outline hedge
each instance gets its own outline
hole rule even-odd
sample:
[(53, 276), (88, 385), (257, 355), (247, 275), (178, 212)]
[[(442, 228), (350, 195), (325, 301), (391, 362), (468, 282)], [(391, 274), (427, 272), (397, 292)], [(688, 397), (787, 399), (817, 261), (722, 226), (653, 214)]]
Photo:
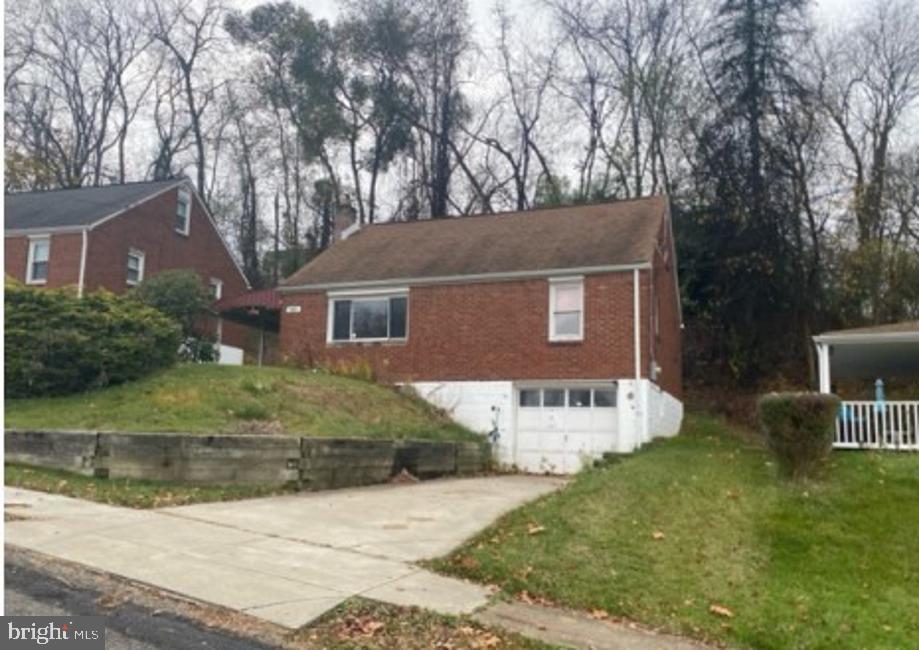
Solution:
[(71, 289), (43, 290), (7, 282), (5, 289), (5, 393), (7, 397), (25, 397), (59, 395), (77, 392), (136, 379), (176, 361), (181, 338), (179, 325), (158, 311), (132, 300), (103, 291), (88, 294), (79, 299)]
[(769, 448), (776, 458), (782, 471), (788, 476), (795, 478), (813, 477), (817, 475), (831, 452), (836, 419), (841, 402), (836, 395), (809, 393), (774, 393), (761, 397), (758, 407), (758, 419)]

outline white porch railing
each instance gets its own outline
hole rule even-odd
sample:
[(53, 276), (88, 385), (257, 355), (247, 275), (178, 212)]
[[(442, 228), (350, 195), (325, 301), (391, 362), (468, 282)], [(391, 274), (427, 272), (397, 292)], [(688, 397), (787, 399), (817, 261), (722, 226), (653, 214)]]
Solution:
[(836, 422), (836, 431), (833, 446), (837, 448), (859, 449), (863, 448), (919, 451), (919, 401), (886, 401), (882, 403), (874, 401), (843, 401)]

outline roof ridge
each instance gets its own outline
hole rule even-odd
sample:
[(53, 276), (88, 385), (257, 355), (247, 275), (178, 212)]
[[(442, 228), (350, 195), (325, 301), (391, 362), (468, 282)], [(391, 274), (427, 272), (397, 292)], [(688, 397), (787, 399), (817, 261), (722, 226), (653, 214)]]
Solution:
[(58, 187), (41, 190), (36, 190), (5, 192), (5, 197), (33, 194), (45, 194), (58, 192), (94, 189), (106, 189), (116, 187), (123, 187), (132, 185), (153, 184), (186, 181), (191, 181), (186, 175), (182, 175), (166, 179), (151, 180), (129, 181), (121, 183), (111, 183), (104, 185), (90, 185), (75, 187)]
[(576, 208), (585, 208), (609, 205), (615, 205), (633, 202), (644, 202), (656, 199), (667, 199), (668, 194), (655, 194), (647, 196), (624, 199), (603, 200), (552, 206), (543, 206), (518, 210), (504, 210), (496, 212), (481, 212), (469, 214), (453, 215), (448, 215), (441, 217), (430, 217), (407, 220), (399, 220), (393, 219), (386, 221), (364, 224), (362, 228), (378, 226), (391, 226), (424, 223), (430, 222), (434, 223), (462, 219), (518, 215), (527, 215), (537, 212), (543, 212)]

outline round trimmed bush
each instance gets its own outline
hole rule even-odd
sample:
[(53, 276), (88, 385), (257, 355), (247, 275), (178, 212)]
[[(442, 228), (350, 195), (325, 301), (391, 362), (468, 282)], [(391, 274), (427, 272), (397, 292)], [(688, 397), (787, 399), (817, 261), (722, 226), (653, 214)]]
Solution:
[(796, 479), (816, 476), (826, 461), (831, 451), (836, 419), (840, 406), (840, 399), (834, 395), (811, 393), (772, 393), (760, 398), (758, 408), (758, 419), (769, 448), (776, 458), (781, 469), (786, 475)]
[(103, 291), (88, 294), (79, 299), (71, 289), (43, 290), (8, 282), (5, 288), (5, 393), (7, 397), (30, 397), (68, 394), (136, 379), (176, 361), (181, 338), (181, 330), (178, 324), (160, 312), (135, 301)]

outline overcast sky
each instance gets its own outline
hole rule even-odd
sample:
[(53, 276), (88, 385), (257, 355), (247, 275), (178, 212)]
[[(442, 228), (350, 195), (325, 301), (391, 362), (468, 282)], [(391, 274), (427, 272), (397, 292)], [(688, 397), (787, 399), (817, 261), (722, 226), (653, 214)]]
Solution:
[[(834, 24), (844, 23), (847, 15), (872, 0), (817, 0), (814, 4), (816, 13), (819, 20)], [(340, 8), (343, 3), (337, 0), (292, 0), (296, 4), (302, 6), (315, 16), (331, 20), (335, 18)], [(495, 0), (468, 0), (474, 25), (477, 30), (486, 29), (491, 22), (490, 18), (495, 5)], [(536, 7), (541, 4), (540, 0), (507, 0), (512, 13), (520, 15), (522, 9)], [(235, 0), (232, 4), (244, 10), (261, 4), (263, 0)]]

